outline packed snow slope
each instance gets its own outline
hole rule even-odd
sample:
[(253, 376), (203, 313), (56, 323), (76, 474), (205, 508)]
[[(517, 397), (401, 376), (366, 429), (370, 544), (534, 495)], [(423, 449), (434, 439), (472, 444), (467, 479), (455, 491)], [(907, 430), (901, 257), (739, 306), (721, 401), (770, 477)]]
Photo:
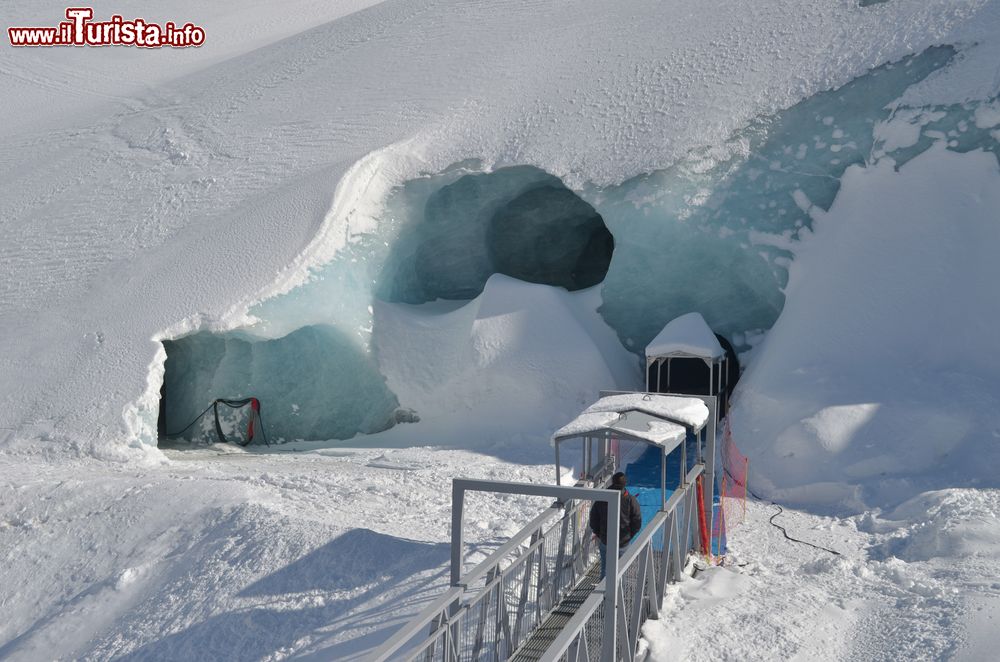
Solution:
[[(190, 21), (204, 28), (211, 38), (192, 55), (191, 51), (167, 49), (137, 57), (133, 48), (92, 48), (82, 57), (79, 49), (10, 49), (8, 40), (4, 40), (5, 55), (0, 65), (5, 89), (5, 118), (0, 134), (11, 137), (36, 131), (42, 127), (66, 128), (67, 117), (83, 114), (83, 110), (100, 112), (111, 106), (138, 109), (133, 97), (147, 92), (157, 85), (275, 42), (281, 39), (378, 3), (378, 0), (287, 0), (278, 7), (266, 0), (222, 1), (207, 4), (196, 0), (173, 0), (158, 4), (153, 12), (148, 5), (134, 1), (95, 7), (94, 20), (106, 20), (115, 12), (127, 20), (138, 16), (159, 24), (169, 19), (180, 25)], [(49, 26), (65, 19), (64, 10), (69, 5), (29, 0), (8, 0), (3, 7), (4, 28), (11, 26)]]
[[(229, 45), (230, 59), (202, 58), (200, 50), (148, 53), (117, 49), (102, 57), (91, 49), (5, 50), (4, 80), (48, 85), (44, 67), (97, 69), (112, 78), (104, 83), (67, 83), (75, 92), (118, 90), (117, 62), (131, 56), (149, 61), (149, 87), (96, 105), (92, 96), (57, 119), (9, 101), (4, 110), (23, 127), (0, 142), (0, 173), (6, 190), (0, 205), (6, 238), (0, 250), (0, 322), (4, 378), (0, 392), (7, 444), (34, 446), (39, 439), (104, 455), (131, 445), (152, 446), (164, 355), (157, 340), (200, 329), (227, 329), (249, 321), (245, 313), (254, 302), (303, 282), (310, 267), (326, 262), (348, 241), (375, 229), (375, 213), (387, 189), (415, 175), (475, 157), (488, 167), (529, 163), (562, 178), (571, 187), (614, 184), (670, 164), (694, 148), (717, 144), (756, 116), (788, 106), (813, 93), (839, 85), (875, 66), (938, 44), (966, 44), (973, 64), (992, 53), (998, 10), (993, 2), (895, 2), (864, 9), (851, 2), (777, 2), (764, 7), (744, 2), (455, 2), (439, 0), (391, 0), (331, 21), (313, 6), (315, 27), (244, 53), (255, 39)], [(974, 94), (993, 84), (993, 73), (961, 63), (942, 82)], [(237, 33), (248, 21), (243, 9), (219, 12), (217, 34)], [(5, 4), (3, 20), (13, 26), (38, 16), (39, 7)], [(36, 98), (62, 105), (65, 95), (52, 88)], [(362, 325), (343, 329), (367, 343)], [(198, 7), (179, 5), (195, 21)], [(64, 10), (52, 3), (53, 23)], [(170, 70), (184, 74), (166, 82)]]
[[(997, 642), (996, 624), (1000, 616), (1000, 587), (994, 570), (1000, 558), (1000, 531), (995, 522), (1000, 506), (998, 490), (957, 489), (925, 493), (886, 513), (840, 518), (812, 515), (754, 501), (748, 503), (746, 521), (730, 534), (729, 567), (711, 567), (668, 588), (660, 621), (648, 621), (642, 630), (650, 660), (740, 660), (763, 662), (774, 660), (954, 660), (958, 662), (981, 662), (994, 659)], [(835, 555), (784, 539), (781, 531), (768, 523), (772, 516), (792, 535), (839, 552)]]
[[(0, 658), (7, 660), (196, 660), (361, 659), (448, 584), (450, 479), (457, 474), (483, 479), (522, 481), (551, 480), (551, 465), (503, 463), (476, 453), (422, 447), (402, 450), (342, 449), (305, 453), (249, 454), (224, 446), (221, 453), (206, 449), (169, 452), (168, 466), (144, 467), (84, 458), (48, 463), (0, 456), (0, 599), (7, 613), (0, 621)], [(547, 504), (532, 498), (483, 497), (470, 505), (468, 535), (472, 562), (527, 522)]]

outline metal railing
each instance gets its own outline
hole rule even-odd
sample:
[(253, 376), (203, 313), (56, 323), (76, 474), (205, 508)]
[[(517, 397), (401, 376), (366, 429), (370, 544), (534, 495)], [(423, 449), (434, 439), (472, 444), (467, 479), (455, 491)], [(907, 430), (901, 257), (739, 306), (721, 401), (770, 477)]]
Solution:
[[(704, 465), (698, 464), (687, 475), (684, 484), (672, 494), (663, 511), (657, 513), (636, 539), (626, 549), (620, 560), (612, 596), (617, 596), (615, 627), (615, 660), (633, 662), (641, 628), (647, 619), (658, 619), (666, 584), (679, 580), (696, 532), (697, 496), (695, 482), (704, 470)], [(601, 643), (606, 635), (603, 625), (607, 595), (606, 579), (585, 602), (540, 659), (544, 662), (596, 662), (601, 659)]]
[[(490, 662), (509, 659), (528, 641), (542, 622), (579, 583), (595, 562), (596, 552), (587, 524), (591, 500), (574, 499), (552, 505), (468, 573), (461, 573), (461, 554), (458, 561), (459, 577), (448, 590), (376, 651), (371, 661), (418, 660), (425, 662)], [(671, 496), (663, 508), (626, 549), (616, 564), (608, 563), (615, 578), (609, 591), (607, 578), (596, 585), (539, 659), (548, 662), (594, 662), (610, 659), (633, 662), (642, 625), (648, 619), (657, 619), (666, 584), (678, 580), (696, 536), (697, 498), (695, 482), (705, 469), (700, 463), (687, 474), (684, 482)], [(614, 622), (613, 634), (606, 631), (608, 622)], [(612, 634), (613, 650), (608, 645), (608, 634)], [(609, 610), (608, 599), (615, 601), (613, 611)]]
[(420, 660), (428, 662), (469, 662), (507, 659), (526, 641), (554, 607), (577, 585), (596, 558), (596, 545), (592, 544), (587, 523), (591, 501), (576, 499), (552, 505), (470, 571), (461, 575), (460, 580), (378, 649), (371, 659), (375, 662), (386, 660)]

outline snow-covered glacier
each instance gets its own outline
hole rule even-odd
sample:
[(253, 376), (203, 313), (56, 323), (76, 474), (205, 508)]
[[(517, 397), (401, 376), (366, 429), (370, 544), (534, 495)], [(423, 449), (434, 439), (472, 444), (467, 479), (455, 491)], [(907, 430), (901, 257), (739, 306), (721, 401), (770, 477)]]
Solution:
[[(907, 90), (950, 65), (958, 55), (953, 47), (935, 47), (878, 68), (835, 89), (812, 96), (777, 114), (759, 117), (719, 145), (695, 150), (675, 165), (610, 186), (585, 185), (572, 192), (559, 178), (529, 165), (487, 170), (480, 161), (459, 162), (441, 172), (411, 179), (383, 194), (374, 227), (313, 272), (309, 282), (252, 309), (254, 325), (216, 337), (204, 332), (168, 342), (163, 404), (166, 430), (179, 429), (214, 398), (258, 396), (268, 404), (268, 428), (276, 439), (342, 439), (383, 430), (427, 413), (429, 398), (403, 399), (384, 380), (394, 363), (371, 349), (371, 335), (380, 336), (383, 349), (399, 342), (378, 327), (375, 302), (416, 305), (439, 300), (469, 301), (479, 296), (493, 273), (573, 291), (600, 284), (599, 312), (626, 348), (638, 353), (668, 320), (695, 309), (740, 349), (747, 351), (778, 318), (784, 304), (789, 267), (803, 239), (810, 238), (815, 218), (833, 205), (846, 169), (890, 159), (899, 167), (940, 140), (952, 151), (997, 150), (989, 101), (943, 106), (910, 107), (901, 102)], [(469, 357), (445, 361), (417, 347), (408, 362), (445, 363), (443, 382)], [(483, 366), (478, 380), (489, 384), (495, 365)], [(588, 383), (592, 390), (624, 383)], [(430, 389), (445, 400), (452, 399), (442, 389)]]
[[(987, 660), (996, 649), (1000, 406), (1000, 371), (995, 352), (1000, 119), (1000, 3), (996, 0), (563, 0), (288, 0), (282, 3), (178, 0), (134, 10), (152, 20), (190, 20), (204, 26), (208, 41), (199, 49), (1, 48), (0, 183), (0, 605), (0, 659), (360, 659), (446, 586), (453, 477), (543, 483), (556, 478), (547, 436), (609, 386), (639, 387), (641, 346), (670, 318), (696, 308), (739, 349), (745, 367), (729, 421), (734, 440), (750, 458), (752, 491), (742, 527), (731, 531), (731, 560), (678, 585), (643, 634), (650, 659), (894, 659)], [(181, 428), (214, 397), (260, 396), (271, 448), (156, 444), (160, 433)], [(537, 500), (484, 496), (468, 507), (469, 558), (478, 558), (537, 514)], [(6, 26), (56, 24), (66, 7), (49, 0), (7, 0), (0, 8)], [(839, 556), (785, 540), (772, 521), (794, 537), (841, 552)]]

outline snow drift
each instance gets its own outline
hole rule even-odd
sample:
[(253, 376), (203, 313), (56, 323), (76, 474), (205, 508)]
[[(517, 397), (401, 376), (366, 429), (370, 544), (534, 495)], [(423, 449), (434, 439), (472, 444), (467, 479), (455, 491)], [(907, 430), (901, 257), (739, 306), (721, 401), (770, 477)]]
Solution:
[(994, 154), (979, 151), (958, 156), (941, 144), (896, 170), (888, 158), (869, 168), (852, 168), (846, 173), (842, 190), (828, 213), (817, 213), (815, 236), (803, 243), (792, 266), (786, 307), (742, 380), (733, 426), (755, 463), (757, 480), (771, 487), (767, 493), (787, 501), (851, 510), (890, 505), (925, 490), (949, 486), (996, 486), (998, 477), (982, 470), (999, 462), (1000, 360), (990, 341), (1000, 320), (998, 300), (987, 293), (1000, 274), (995, 252), (1000, 244), (1000, 168)]

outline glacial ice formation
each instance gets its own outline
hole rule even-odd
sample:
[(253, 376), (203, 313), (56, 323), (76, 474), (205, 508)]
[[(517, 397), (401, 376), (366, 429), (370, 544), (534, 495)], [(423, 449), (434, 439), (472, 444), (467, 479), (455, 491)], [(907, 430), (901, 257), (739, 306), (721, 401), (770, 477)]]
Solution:
[[(202, 334), (170, 342), (164, 390), (168, 423), (196, 412), (213, 398), (253, 394), (265, 401), (267, 425), (275, 437), (316, 439), (343, 438), (392, 426), (398, 408), (437, 409), (400, 380), (389, 379), (379, 353), (396, 342), (383, 334), (373, 350), (372, 337), (380, 334), (377, 308), (384, 304), (427, 304), (426, 312), (455, 311), (460, 305), (433, 304), (436, 299), (470, 300), (480, 295), (492, 273), (574, 290), (599, 284), (600, 314), (628, 349), (637, 353), (669, 320), (695, 310), (742, 352), (773, 325), (783, 307), (789, 267), (817, 217), (831, 207), (847, 168), (891, 158), (898, 167), (937, 144), (958, 153), (982, 148), (1000, 156), (1000, 103), (996, 99), (937, 107), (906, 107), (900, 102), (908, 88), (946, 67), (956, 55), (951, 47), (937, 47), (874, 70), (837, 89), (817, 94), (773, 116), (760, 118), (721, 146), (707, 147), (670, 167), (608, 187), (587, 186), (572, 192), (556, 177), (530, 165), (490, 169), (473, 160), (402, 183), (386, 197), (377, 229), (356, 237), (304, 285), (260, 304), (252, 312), (260, 323), (218, 340)], [(432, 360), (415, 349), (407, 361)], [(617, 384), (586, 384), (592, 391)], [(457, 364), (446, 368), (456, 374), (465, 369)]]
[[(336, 328), (328, 325), (309, 325), (278, 339), (258, 339), (237, 334), (213, 334), (204, 332), (164, 343), (167, 354), (161, 412), (166, 432), (180, 431), (214, 399), (257, 397), (263, 404), (262, 418), (271, 441), (348, 438), (358, 433), (378, 432), (394, 424), (398, 403), (372, 361)], [(207, 416), (185, 436), (189, 439), (214, 438), (211, 416)]]
[(629, 180), (618, 187), (592, 192), (589, 197), (616, 237), (616, 253), (605, 282), (602, 314), (630, 348), (639, 351), (670, 320), (692, 311), (701, 312), (713, 330), (731, 339), (738, 349), (746, 349), (745, 332), (770, 328), (783, 308), (787, 271), (797, 243), (811, 226), (813, 209), (828, 209), (839, 189), (841, 176), (848, 166), (868, 162), (878, 149), (872, 127), (893, 117), (891, 105), (910, 86), (947, 64), (954, 54), (952, 48), (934, 48), (900, 62), (880, 67), (836, 90), (817, 94), (774, 116), (761, 118), (720, 146), (709, 148), (670, 168)]
[(493, 172), (465, 174), (451, 183), (452, 176), (434, 177), (415, 186), (404, 186), (395, 204), (405, 209), (406, 225), (394, 243), (376, 289), (380, 299), (393, 302), (418, 303), (440, 299), (470, 300), (479, 294), (491, 274), (499, 273), (528, 282), (561, 286), (573, 292), (602, 282), (612, 258), (614, 241), (597, 212), (555, 177), (531, 166), (501, 168)]

